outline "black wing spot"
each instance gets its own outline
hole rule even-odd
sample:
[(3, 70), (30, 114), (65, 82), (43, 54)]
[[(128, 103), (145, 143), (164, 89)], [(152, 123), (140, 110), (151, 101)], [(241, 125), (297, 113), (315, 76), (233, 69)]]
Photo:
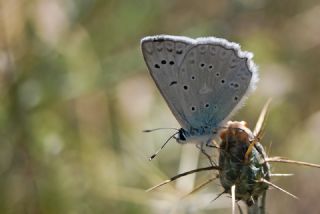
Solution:
[(229, 85), (230, 87), (235, 89), (239, 88), (240, 85), (236, 82), (231, 82)]
[(210, 64), (208, 67), (209, 69), (213, 69), (213, 65)]
[(168, 52), (172, 52), (174, 50), (171, 48), (167, 48)]
[(195, 80), (195, 76), (191, 76), (191, 79), (194, 80)]
[(194, 106), (192, 106), (191, 109), (191, 111), (194, 111), (192, 112), (196, 111), (196, 107)]
[(234, 101), (237, 101), (239, 99), (238, 96), (235, 96), (234, 99)]
[(224, 84), (225, 82), (224, 78), (223, 80), (222, 78), (221, 83)]
[(177, 81), (172, 81), (170, 84), (170, 86), (177, 84)]
[(181, 50), (177, 50), (176, 53), (180, 55), (181, 54), (184, 52)]
[(203, 68), (205, 65), (204, 63), (201, 63), (200, 66), (201, 67)]
[(205, 105), (205, 108), (208, 108), (209, 106), (209, 104), (207, 102)]
[(183, 86), (184, 90), (188, 90), (188, 86), (186, 85)]
[(166, 60), (162, 60), (161, 63), (162, 64), (166, 64), (167, 63)]
[(159, 69), (160, 68), (159, 64), (155, 64), (154, 67)]
[(220, 75), (220, 73), (218, 72), (216, 72), (216, 76), (219, 77)]
[(169, 63), (170, 65), (174, 65), (174, 61), (170, 61)]

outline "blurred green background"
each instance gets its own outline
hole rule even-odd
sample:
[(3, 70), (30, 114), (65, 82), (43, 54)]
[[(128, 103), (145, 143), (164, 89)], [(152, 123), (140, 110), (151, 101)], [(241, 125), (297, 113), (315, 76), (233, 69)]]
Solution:
[[(164, 34), (183, 35), (191, 37), (208, 36), (222, 37), (241, 44), (243, 50), (252, 51), (255, 55), (254, 61), (259, 65), (260, 79), (257, 90), (249, 99), (245, 107), (232, 118), (236, 120), (246, 120), (252, 128), (263, 105), (269, 97), (273, 98), (263, 143), (270, 156), (284, 156), (292, 159), (320, 163), (320, 23), (320, 2), (315, 0), (271, 0), (177, 0), (173, 1), (123, 0), (0, 0), (0, 213), (71, 213), (230, 213), (231, 198), (224, 196), (214, 202), (210, 201), (223, 190), (217, 181), (188, 197), (182, 198), (195, 186), (213, 176), (213, 172), (203, 172), (189, 176), (150, 193), (145, 193), (146, 189), (180, 172), (208, 165), (206, 160), (193, 145), (182, 146), (173, 142), (164, 149), (155, 160), (149, 162), (148, 157), (164, 142), (171, 132), (163, 131), (148, 134), (142, 133), (143, 129), (161, 127), (179, 127), (159, 93), (149, 75), (140, 50), (140, 39), (146, 35)], [(268, 191), (267, 213), (319, 213), (320, 171), (310, 168), (280, 164), (272, 164), (272, 173), (295, 173), (294, 177), (273, 179), (273, 182), (298, 196), (301, 200), (295, 200), (276, 190)]]

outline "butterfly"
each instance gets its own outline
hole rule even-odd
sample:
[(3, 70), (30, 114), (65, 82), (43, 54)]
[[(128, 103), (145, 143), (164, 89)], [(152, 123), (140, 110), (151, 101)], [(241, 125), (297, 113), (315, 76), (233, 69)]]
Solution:
[(182, 36), (160, 35), (144, 37), (141, 41), (141, 47), (144, 59), (152, 78), (169, 107), (171, 111), (181, 126), (174, 137), (179, 144), (194, 143), (204, 145), (208, 144), (218, 135), (219, 131), (230, 117), (233, 114), (242, 106), (249, 93), (255, 89), (258, 78), (257, 68), (252, 59), (253, 53), (241, 51), (240, 45), (221, 38), (211, 37), (206, 37), (194, 39)]

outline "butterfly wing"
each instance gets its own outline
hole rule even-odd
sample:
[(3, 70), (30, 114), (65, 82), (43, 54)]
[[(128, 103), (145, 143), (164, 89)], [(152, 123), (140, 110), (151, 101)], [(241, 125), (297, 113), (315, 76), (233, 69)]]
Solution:
[(142, 40), (142, 51), (152, 77), (173, 113), (182, 127), (188, 130), (192, 128), (209, 130), (216, 128), (229, 118), (231, 114), (240, 108), (248, 92), (255, 88), (255, 84), (257, 80), (257, 73), (254, 65), (251, 59), (252, 55), (249, 53), (241, 51), (239, 45), (229, 42), (225, 40), (212, 37), (206, 38), (200, 38), (195, 40), (184, 37), (166, 36), (156, 36), (154, 37), (148, 37)]
[(190, 126), (183, 109), (183, 101), (180, 96), (181, 95), (179, 76), (178, 74), (180, 69), (180, 66), (187, 50), (193, 46), (194, 40), (184, 37), (167, 36), (163, 35), (164, 36), (158, 36), (146, 37), (142, 39), (141, 43), (141, 47), (144, 58), (151, 75), (157, 86), (160, 92), (166, 101), (170, 109), (180, 124), (182, 128), (188, 129)]

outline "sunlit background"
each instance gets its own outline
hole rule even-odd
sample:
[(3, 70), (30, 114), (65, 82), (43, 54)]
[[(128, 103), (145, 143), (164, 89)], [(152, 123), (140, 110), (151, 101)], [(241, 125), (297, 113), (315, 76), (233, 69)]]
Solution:
[[(245, 107), (234, 116), (233, 120), (246, 120), (252, 128), (263, 105), (269, 97), (273, 98), (263, 143), (270, 156), (282, 156), (297, 160), (320, 163), (320, 2), (315, 0), (271, 0), (203, 0), (199, 1), (185, 0), (168, 1), (130, 0), (0, 0), (0, 213), (46, 213), (142, 213), (230, 213), (231, 200), (226, 194), (212, 203), (213, 198), (223, 190), (218, 181), (212, 182), (201, 190), (189, 196), (185, 197), (194, 187), (214, 176), (214, 172), (200, 172), (146, 194), (146, 189), (180, 172), (209, 165), (204, 156), (199, 154), (194, 145), (182, 146), (172, 142), (150, 163), (147, 158), (171, 135), (173, 131), (160, 131), (152, 133), (142, 133), (142, 129), (162, 127), (179, 127), (149, 75), (140, 50), (140, 39), (146, 35), (164, 34), (183, 35), (191, 37), (208, 36), (222, 37), (241, 44), (243, 49), (255, 53), (254, 61), (259, 65), (260, 79), (257, 90), (249, 99)], [(273, 179), (273, 182), (298, 196), (301, 200), (296, 200), (275, 189), (268, 191), (267, 213), (319, 213), (320, 170), (283, 164), (272, 164), (272, 173), (294, 173), (294, 177)]]

